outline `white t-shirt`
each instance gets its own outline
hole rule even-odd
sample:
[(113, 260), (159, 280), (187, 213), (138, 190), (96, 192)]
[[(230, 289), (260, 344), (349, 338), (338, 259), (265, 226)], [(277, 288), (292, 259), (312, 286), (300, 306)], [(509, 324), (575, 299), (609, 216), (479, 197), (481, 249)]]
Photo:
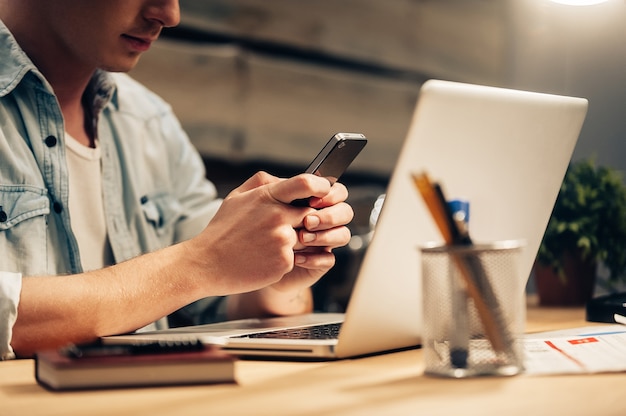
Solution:
[(102, 194), (101, 179), (101, 152), (96, 139), (96, 147), (92, 148), (83, 145), (66, 133), (67, 162), (69, 173), (69, 203), (70, 217), (72, 229), (78, 241), (81, 263), (84, 271), (100, 269), (113, 263), (113, 256), (107, 233)]

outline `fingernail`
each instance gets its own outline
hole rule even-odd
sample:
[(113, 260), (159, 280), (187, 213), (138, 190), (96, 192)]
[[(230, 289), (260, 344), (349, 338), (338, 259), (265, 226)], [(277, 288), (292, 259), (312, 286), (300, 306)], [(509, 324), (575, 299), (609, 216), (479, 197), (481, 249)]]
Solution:
[(319, 225), (320, 223), (321, 222), (319, 217), (315, 215), (310, 215), (306, 217), (306, 227), (309, 229), (313, 229)]
[(302, 264), (306, 262), (306, 256), (300, 254), (296, 254), (294, 258), (295, 265), (296, 264)]
[(316, 238), (316, 233), (302, 232), (301, 238), (303, 243), (308, 243), (314, 241)]

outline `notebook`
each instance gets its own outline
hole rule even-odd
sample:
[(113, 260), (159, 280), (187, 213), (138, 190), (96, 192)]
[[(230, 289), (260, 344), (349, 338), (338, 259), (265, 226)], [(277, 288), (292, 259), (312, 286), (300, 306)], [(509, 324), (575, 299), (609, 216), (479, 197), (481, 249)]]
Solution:
[[(442, 242), (441, 237), (411, 180), (410, 173), (425, 171), (444, 188), (447, 197), (468, 199), (471, 207), (470, 232), (475, 243), (519, 239), (527, 243), (519, 267), (519, 275), (526, 283), (587, 111), (587, 99), (561, 96), (430, 79), (422, 86), (409, 130), (393, 172), (371, 241), (360, 267), (345, 314), (323, 313), (265, 319), (250, 319), (105, 338), (105, 342), (140, 342), (157, 339), (200, 338), (203, 342), (221, 344), (224, 349), (239, 355), (333, 359), (352, 357), (418, 346), (422, 334), (421, 270), (418, 246), (432, 242)], [(323, 323), (342, 324), (337, 338), (315, 340), (266, 338), (267, 332), (292, 327), (299, 328), (301, 337), (305, 327)], [(259, 332), (266, 334), (261, 337), (246, 335)]]

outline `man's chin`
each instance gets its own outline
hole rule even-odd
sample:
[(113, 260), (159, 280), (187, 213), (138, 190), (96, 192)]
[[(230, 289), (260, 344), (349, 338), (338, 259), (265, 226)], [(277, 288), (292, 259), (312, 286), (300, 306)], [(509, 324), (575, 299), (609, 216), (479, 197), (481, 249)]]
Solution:
[(123, 61), (121, 61), (111, 64), (105, 64), (100, 67), (102, 69), (109, 72), (128, 72), (132, 70), (137, 64), (141, 55), (137, 53), (137, 55)]

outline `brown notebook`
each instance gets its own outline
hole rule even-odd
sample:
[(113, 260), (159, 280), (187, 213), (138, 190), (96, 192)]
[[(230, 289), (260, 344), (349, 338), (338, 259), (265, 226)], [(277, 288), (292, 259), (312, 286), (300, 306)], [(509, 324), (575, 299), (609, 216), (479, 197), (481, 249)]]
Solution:
[(232, 383), (236, 382), (234, 373), (235, 361), (234, 357), (216, 348), (206, 348), (201, 350), (140, 354), (118, 354), (94, 356), (75, 357), (62, 350), (48, 350), (37, 353), (35, 359), (35, 374), (37, 382), (50, 390), (110, 388), (221, 383)]

